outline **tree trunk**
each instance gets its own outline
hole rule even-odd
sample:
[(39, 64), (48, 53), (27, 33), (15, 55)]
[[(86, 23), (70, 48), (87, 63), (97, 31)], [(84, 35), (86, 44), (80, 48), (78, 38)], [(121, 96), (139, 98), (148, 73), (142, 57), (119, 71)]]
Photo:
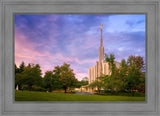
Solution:
[(67, 93), (67, 89), (65, 87), (65, 93)]
[(29, 91), (33, 90), (32, 89), (32, 86), (29, 86)]
[(100, 89), (98, 89), (99, 95), (100, 93)]
[(65, 91), (66, 94), (67, 92), (67, 88), (68, 87), (64, 86), (63, 87)]
[(52, 88), (50, 86), (49, 91), (50, 92), (52, 92)]

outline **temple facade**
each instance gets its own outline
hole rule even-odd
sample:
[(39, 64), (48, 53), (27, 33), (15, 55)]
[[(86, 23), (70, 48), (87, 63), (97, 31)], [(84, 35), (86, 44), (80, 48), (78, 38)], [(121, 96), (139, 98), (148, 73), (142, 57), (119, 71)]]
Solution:
[[(89, 78), (89, 84), (96, 80), (97, 78), (98, 76), (99, 78), (102, 74), (106, 75), (110, 75), (111, 73), (110, 69), (109, 68), (109, 63), (104, 61), (104, 49), (103, 45), (102, 32), (102, 23), (101, 25), (101, 37), (100, 41), (99, 54), (99, 59), (100, 60), (96, 61), (96, 65), (95, 65), (91, 67), (90, 66), (88, 70)], [(120, 65), (119, 63), (115, 61), (115, 64), (118, 69)]]
[[(100, 77), (102, 75), (111, 75), (111, 70), (109, 68), (109, 63), (104, 61), (104, 49), (103, 45), (102, 32), (102, 23), (101, 25), (101, 37), (100, 42), (99, 53), (99, 57), (98, 61), (96, 61), (95, 65), (90, 67), (89, 68), (88, 70), (89, 84), (93, 82), (98, 78), (96, 77)], [(98, 89), (96, 88), (92, 89), (88, 86), (90, 85), (85, 85), (87, 86), (83, 86), (80, 88), (80, 92), (88, 92), (93, 93), (95, 89), (96, 90)], [(117, 68), (121, 67), (120, 66), (120, 63), (115, 61), (116, 62), (114, 62)]]

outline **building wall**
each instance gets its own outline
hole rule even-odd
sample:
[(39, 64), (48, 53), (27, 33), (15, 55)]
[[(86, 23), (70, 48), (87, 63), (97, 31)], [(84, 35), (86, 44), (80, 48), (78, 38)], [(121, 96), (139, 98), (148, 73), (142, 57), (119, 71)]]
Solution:
[[(89, 71), (88, 69), (89, 75), (89, 84), (97, 79), (97, 76), (98, 78), (101, 74), (101, 73), (105, 75), (111, 75), (111, 72), (109, 68), (109, 63), (107, 62), (99, 62), (97, 61), (95, 66), (89, 67)], [(115, 63), (117, 68), (121, 67), (120, 66), (120, 63), (116, 62)]]

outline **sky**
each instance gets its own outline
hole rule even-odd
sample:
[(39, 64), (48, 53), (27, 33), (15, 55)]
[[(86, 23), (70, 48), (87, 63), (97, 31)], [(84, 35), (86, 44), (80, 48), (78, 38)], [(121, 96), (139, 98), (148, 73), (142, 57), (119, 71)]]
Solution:
[(46, 71), (52, 71), (56, 65), (61, 65), (65, 62), (68, 63), (73, 70), (77, 79), (80, 80), (85, 77), (88, 77), (88, 68), (95, 65), (98, 60), (98, 49), (100, 45), (100, 41), (101, 33), (100, 24), (103, 24), (102, 34), (104, 50), (104, 53), (109, 54), (115, 54), (115, 60), (119, 62), (123, 59), (127, 60), (128, 56), (132, 55), (137, 56), (141, 56), (145, 59), (145, 33), (146, 35), (145, 24), (146, 20), (144, 14), (98, 14), (99, 15), (93, 14), (15, 14), (15, 26), (14, 24), (15, 32), (15, 63), (18, 67), (23, 60), (27, 66), (28, 63), (39, 64), (43, 73), (42, 77)]

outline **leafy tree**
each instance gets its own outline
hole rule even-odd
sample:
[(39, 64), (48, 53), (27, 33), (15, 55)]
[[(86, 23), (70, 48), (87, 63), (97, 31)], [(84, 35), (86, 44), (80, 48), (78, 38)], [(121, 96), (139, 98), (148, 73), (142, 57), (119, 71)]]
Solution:
[(90, 84), (89, 86), (93, 89), (93, 88), (97, 88), (99, 95), (100, 93), (100, 91), (103, 86), (103, 82), (101, 80), (97, 79), (91, 83)]
[(122, 89), (124, 92), (127, 82), (127, 72), (128, 74), (127, 70), (128, 66), (127, 65), (127, 61), (126, 63), (125, 59), (122, 59), (120, 64), (119, 73), (119, 78), (121, 81), (122, 85)]
[(143, 72), (140, 78), (140, 82), (137, 86), (136, 88), (139, 92), (144, 93), (145, 93), (145, 74)]
[(107, 75), (101, 75), (99, 78), (99, 79), (102, 83), (102, 86), (105, 91), (107, 91), (107, 90), (112, 88), (109, 86), (109, 85), (111, 81), (111, 77), (110, 79), (111, 76)]
[(44, 80), (45, 84), (45, 88), (49, 89), (49, 92), (53, 91), (52, 90), (52, 84), (53, 72), (51, 71), (47, 71), (46, 73), (45, 71)]
[(82, 78), (81, 82), (80, 80), (81, 86), (88, 85), (88, 77), (83, 77), (85, 78)]
[(19, 67), (18, 69), (16, 65), (15, 66), (15, 88), (18, 84), (20, 90), (24, 88), (22, 86), (26, 85), (25, 86), (25, 87), (28, 86), (29, 88), (30, 91), (32, 89), (32, 85), (36, 85), (41, 86), (42, 82), (41, 84), (42, 80), (41, 75), (41, 70), (39, 64), (33, 65), (35, 64), (28, 64), (28, 67), (27, 65), (26, 67), (24, 62), (22, 62)]
[(23, 85), (22, 81), (21, 74), (24, 70), (25, 65), (24, 62), (22, 62), (19, 67), (20, 67), (19, 69), (15, 63), (15, 89), (17, 85), (18, 85), (18, 86), (21, 91), (22, 83)]
[(116, 66), (115, 63), (114, 59), (115, 61), (115, 56), (112, 54), (111, 53), (109, 58), (107, 54), (105, 54), (105, 61), (109, 63), (109, 68), (111, 72), (111, 75), (105, 76), (108, 78), (106, 79), (105, 80), (106, 85), (105, 83), (104, 85), (106, 89), (107, 89), (107, 88), (112, 90), (113, 93), (114, 91), (119, 89), (121, 86), (121, 82), (118, 77), (119, 77), (119, 70)]
[(52, 86), (54, 90), (56, 89), (60, 89), (64, 86), (62, 86), (62, 82), (60, 81), (61, 67), (60, 66), (56, 66), (53, 71), (52, 85)]
[(75, 83), (75, 87), (78, 88), (80, 88), (82, 86), (88, 85), (88, 77), (84, 77), (84, 79), (83, 77), (81, 81), (76, 80), (78, 81)]
[(88, 77), (84, 77), (83, 79), (82, 77), (82, 81), (88, 82), (86, 81), (88, 81)]
[(111, 53), (109, 58), (107, 54), (105, 54), (105, 61), (109, 63), (109, 68), (111, 71), (111, 76), (113, 76), (114, 78), (115, 70), (116, 66), (114, 60), (115, 60), (115, 56), (112, 54)]
[(122, 88), (122, 80), (121, 82), (120, 78), (114, 78), (110, 75), (106, 75), (102, 77), (104, 78), (100, 81), (102, 81), (102, 85), (103, 87), (102, 88), (106, 91), (110, 90), (113, 94), (114, 91), (120, 91)]
[(41, 84), (42, 80), (42, 75), (41, 77), (42, 73), (42, 70), (41, 72), (40, 66), (41, 65), (37, 64), (33, 67), (34, 71), (34, 75), (38, 81), (35, 82), (35, 85), (41, 86), (42, 82)]
[(127, 59), (128, 69), (128, 73), (127, 78), (128, 84), (127, 82), (127, 87), (133, 94), (131, 95), (134, 95), (134, 90), (137, 90), (140, 83), (141, 84), (145, 82), (143, 82), (144, 80), (145, 79), (143, 74), (141, 70), (144, 68), (144, 62), (142, 57), (140, 56), (134, 57), (136, 56), (129, 56), (128, 61)]
[(71, 69), (69, 64), (64, 63), (61, 67), (57, 66), (54, 71), (56, 73), (56, 77), (57, 76), (61, 77), (58, 79), (61, 81), (63, 89), (64, 89), (66, 94), (67, 90), (69, 87), (73, 87), (74, 85), (75, 82), (76, 84), (76, 80), (75, 75), (73, 71), (73, 69)]
[(114, 55), (112, 54), (111, 53), (109, 58), (107, 54), (105, 54), (105, 62), (106, 60), (109, 64), (109, 68), (111, 71), (111, 75), (110, 75), (103, 76), (103, 79), (101, 80), (103, 83), (103, 88), (106, 90), (111, 90), (112, 92), (117, 91), (123, 90), (127, 89), (132, 92), (132, 91), (136, 90), (145, 91), (141, 89), (139, 88), (145, 88), (145, 77), (143, 72), (142, 74), (142, 70), (144, 70), (144, 62), (142, 57), (140, 56), (129, 56), (126, 63), (125, 59), (122, 59), (119, 68), (116, 67), (114, 59), (115, 59)]
[(35, 85), (40, 85), (41, 81), (42, 77), (41, 79), (41, 73), (42, 75), (40, 67), (37, 63), (36, 65), (32, 64), (28, 64), (28, 66), (23, 68), (25, 69), (24, 70), (20, 76), (21, 76), (22, 80), (20, 81), (22, 81), (24, 85), (28, 85), (29, 89), (30, 92), (32, 90), (32, 86)]
[(96, 86), (96, 83), (94, 81), (90, 83), (89, 86), (92, 90), (93, 92), (93, 90)]

